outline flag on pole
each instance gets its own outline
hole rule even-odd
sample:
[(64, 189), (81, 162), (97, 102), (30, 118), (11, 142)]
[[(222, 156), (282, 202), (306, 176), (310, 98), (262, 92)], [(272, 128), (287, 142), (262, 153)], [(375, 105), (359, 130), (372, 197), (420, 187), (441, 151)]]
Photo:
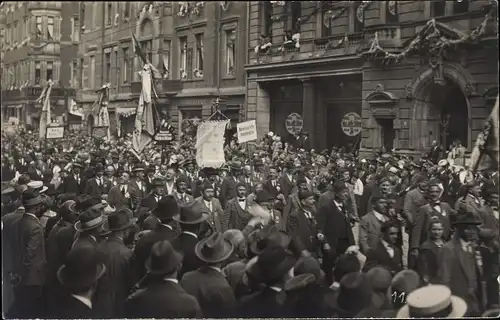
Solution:
[(155, 132), (153, 111), (152, 104), (152, 83), (153, 79), (150, 64), (145, 64), (143, 69), (140, 73), (142, 85), (142, 90), (139, 98), (139, 102), (136, 111), (135, 128), (132, 137), (132, 144), (133, 148), (137, 154), (140, 154), (146, 146), (150, 143)]
[(475, 146), (471, 155), (470, 164), (470, 169), (474, 172), (478, 170), (486, 169), (491, 167), (498, 168), (499, 160), (499, 120), (498, 116), (499, 108), (499, 98), (497, 94), (496, 103), (488, 119), (482, 132), (479, 133), (476, 142)]
[(145, 54), (142, 49), (134, 34), (132, 34), (132, 37), (134, 49), (134, 53), (135, 53), (142, 59), (143, 63), (143, 64), (147, 64), (150, 63), (150, 62)]
[(96, 126), (101, 127), (107, 127), (107, 138), (108, 142), (111, 138), (110, 129), (109, 113), (108, 110), (109, 96), (110, 84), (108, 83), (104, 85), (99, 89), (95, 91), (99, 94), (95, 103), (92, 110), (96, 120), (95, 121)]
[(44, 139), (46, 135), (47, 127), (51, 122), (50, 98), (50, 96), (52, 86), (52, 82), (50, 79), (47, 84), (43, 90), (40, 96), (36, 101), (38, 103), (43, 101), (43, 105), (41, 114), (40, 118), (39, 129), (39, 138)]

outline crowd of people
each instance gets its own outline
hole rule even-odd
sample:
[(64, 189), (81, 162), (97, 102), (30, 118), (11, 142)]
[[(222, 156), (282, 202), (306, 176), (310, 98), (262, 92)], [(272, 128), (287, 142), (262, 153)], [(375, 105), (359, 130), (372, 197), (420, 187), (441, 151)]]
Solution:
[(130, 151), (130, 145), (125, 138), (107, 142), (74, 133), (61, 140), (40, 140), (34, 132), (21, 131), (14, 135), (2, 135), (2, 259), (3, 309), (8, 318), (148, 318), (393, 317), (461, 317), (499, 314), (499, 264), (498, 171), (488, 170), (472, 173), (435, 148), (417, 159), (392, 151), (383, 151), (363, 160), (354, 152), (341, 148), (319, 151), (307, 147), (307, 134), (286, 142), (271, 132), (250, 150), (231, 140), (225, 148), (226, 164), (221, 168), (197, 168), (194, 141), (187, 138), (167, 146), (152, 142), (140, 156)]

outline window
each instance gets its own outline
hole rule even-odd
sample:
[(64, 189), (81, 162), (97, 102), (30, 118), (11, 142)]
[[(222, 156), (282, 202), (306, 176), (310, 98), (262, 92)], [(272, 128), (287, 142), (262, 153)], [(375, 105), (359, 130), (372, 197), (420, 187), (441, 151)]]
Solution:
[(106, 17), (107, 15), (106, 21), (106, 25), (111, 25), (112, 23), (112, 3), (110, 2), (108, 2), (106, 8)]
[(364, 28), (364, 19), (365, 13), (364, 6), (363, 4), (359, 4), (355, 11), (354, 24), (354, 31), (352, 32), (357, 33), (362, 32)]
[(129, 79), (128, 80), (129, 72), (129, 63), (130, 65), (129, 56), (129, 49), (127, 46), (126, 48), (122, 48), (123, 60), (122, 80), (123, 83), (128, 83)]
[(273, 4), (269, 1), (264, 1), (263, 4), (263, 19), (264, 19), (263, 23), (264, 27), (263, 34), (272, 38), (272, 34), (273, 18), (272, 20), (273, 12)]
[(398, 6), (397, 1), (386, 1), (386, 17), (387, 23), (392, 24), (397, 24), (398, 22)]
[(29, 26), (28, 18), (25, 18), (24, 21), (24, 34), (23, 38), (25, 38), (29, 37), (30, 34), (29, 29), (30, 29)]
[(18, 31), (18, 24), (16, 20), (13, 25), (13, 43), (15, 43), (19, 42)]
[(300, 31), (300, 23), (298, 23), (302, 13), (301, 12), (301, 3), (298, 1), (294, 1), (292, 2), (288, 2), (289, 6), (290, 4), (291, 15), (290, 26), (289, 24), (288, 29), (293, 32), (291, 33), (296, 33)]
[(179, 67), (181, 71), (181, 78), (185, 78), (188, 76), (183, 76), (182, 73), (187, 73), (187, 37), (182, 37), (179, 39), (180, 47), (180, 65)]
[(48, 40), (54, 40), (54, 17), (48, 17), (47, 32), (48, 36)]
[(79, 86), (77, 85), (78, 79), (78, 64), (77, 60), (73, 60), (71, 66), (71, 86), (72, 88), (76, 88)]
[(203, 33), (201, 33), (195, 35), (196, 41), (196, 55), (195, 68), (200, 71), (202, 72), (203, 71), (204, 63), (204, 57), (203, 38)]
[(431, 16), (434, 17), (438, 17), (443, 16), (445, 15), (446, 1), (447, 0), (432, 0), (431, 5)]
[(48, 63), (47, 61), (47, 66), (46, 79), (47, 81), (52, 80), (54, 80), (53, 75), (53, 62), (49, 61)]
[(152, 40), (141, 41), (141, 48), (146, 57), (151, 64), (152, 62), (152, 55), (153, 57), (152, 48)]
[(35, 61), (35, 85), (40, 85), (41, 79), (41, 62), (39, 61)]
[(107, 54), (106, 52), (104, 56), (105, 62), (105, 66), (104, 81), (105, 83), (109, 83), (110, 82), (111, 64), (111, 54), (109, 51)]
[(171, 44), (170, 40), (164, 40), (163, 42), (162, 57), (160, 64), (160, 69), (162, 73), (164, 78), (169, 78), (170, 74), (170, 56)]
[(131, 10), (130, 2), (126, 1), (128, 2), (125, 2), (124, 14), (124, 18), (127, 19), (129, 19), (130, 15), (130, 8)]
[(469, 1), (467, 0), (463, 0), (461, 1), (454, 1), (453, 4), (453, 13), (456, 14), (467, 13), (469, 9)]
[(84, 71), (83, 73), (84, 67), (84, 60), (82, 57), (79, 62), (79, 69), (80, 81), (79, 86), (82, 90), (84, 87)]
[(201, 106), (194, 106), (192, 107), (183, 107), (179, 111), (179, 118), (180, 129), (179, 127), (180, 133), (186, 132), (185, 133), (189, 136), (196, 137), (196, 130), (191, 130), (191, 132), (190, 133), (187, 129), (191, 127), (187, 125), (192, 121), (197, 122), (202, 120), (202, 110)]
[(42, 22), (42, 18), (41, 16), (37, 16), (36, 19), (36, 40), (42, 40), (43, 38)]
[(95, 56), (90, 56), (90, 67), (89, 82), (89, 86), (90, 88), (94, 88), (95, 86)]
[(78, 17), (73, 17), (72, 26), (72, 41), (75, 42), (79, 42), (80, 40), (80, 22)]
[(233, 76), (235, 73), (236, 48), (235, 45), (236, 36), (236, 32), (234, 29), (232, 30), (226, 30), (225, 32), (226, 46), (225, 45), (226, 51), (226, 67), (225, 74), (229, 76)]

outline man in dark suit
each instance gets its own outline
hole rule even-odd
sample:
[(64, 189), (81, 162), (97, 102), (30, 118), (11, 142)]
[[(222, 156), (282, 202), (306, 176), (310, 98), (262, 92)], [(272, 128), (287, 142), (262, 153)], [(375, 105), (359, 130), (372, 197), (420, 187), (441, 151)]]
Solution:
[(71, 251), (65, 259), (64, 266), (63, 264), (56, 274), (60, 282), (64, 286), (63, 297), (49, 312), (49, 317), (57, 319), (90, 319), (103, 317), (93, 308), (92, 299), (99, 281), (106, 272), (103, 255), (95, 249), (91, 248), (79, 248)]
[(482, 293), (480, 280), (483, 272), (482, 265), (481, 254), (476, 251), (480, 250), (476, 244), (478, 237), (479, 231), (478, 227), (481, 223), (480, 219), (471, 212), (466, 211), (467, 207), (464, 202), (457, 214), (455, 224), (455, 233), (452, 239), (445, 244), (441, 250), (441, 254), (438, 259), (438, 275), (440, 282), (450, 288), (452, 294), (460, 297), (466, 301), (468, 309), (467, 316), (478, 316), (484, 311), (480, 302)]
[(227, 205), (224, 211), (223, 217), (221, 218), (222, 230), (225, 231), (230, 229), (234, 229), (243, 230), (247, 225), (250, 220), (253, 216), (248, 212), (248, 208), (247, 195), (248, 191), (246, 184), (243, 182), (239, 182), (236, 186), (237, 196), (234, 198), (228, 201)]
[[(291, 213), (296, 211), (300, 209), (300, 205), (299, 192), (308, 191), (307, 181), (304, 176), (299, 176), (296, 181), (297, 186), (287, 199), (286, 204), (283, 210), (283, 225), (286, 226), (288, 225), (288, 218)], [(315, 209), (314, 207), (310, 209)], [(315, 214), (315, 212), (312, 213)]]
[(315, 217), (313, 213), (315, 206), (315, 196), (311, 191), (303, 190), (298, 193), (300, 201), (300, 207), (291, 213), (288, 220), (287, 229), (287, 233), (292, 236), (292, 247), (296, 253), (302, 256), (308, 256), (312, 255), (313, 257), (317, 258), (320, 252), (318, 250), (321, 246), (321, 240), (323, 240), (322, 231), (318, 229)]
[(83, 170), (83, 165), (76, 162), (72, 164), (72, 173), (67, 175), (63, 180), (63, 181), (59, 188), (61, 193), (73, 193), (77, 195), (84, 193), (86, 181), (87, 181), (85, 177), (81, 173), (82, 168)]
[(206, 179), (201, 186), (202, 196), (198, 197), (194, 201), (198, 203), (203, 213), (207, 213), (208, 215), (207, 223), (203, 227), (207, 233), (214, 232), (222, 232), (222, 218), (224, 213), (221, 205), (219, 201), (215, 196), (215, 191), (213, 185)]
[(325, 279), (328, 283), (332, 283), (332, 268), (338, 256), (344, 253), (347, 248), (355, 243), (349, 214), (344, 204), (348, 197), (348, 189), (345, 183), (339, 182), (334, 184), (334, 190), (335, 198), (330, 204), (320, 208), (317, 214), (317, 219), (319, 227), (324, 233), (326, 244), (324, 248), (323, 269), (325, 273)]
[(189, 182), (188, 178), (184, 175), (180, 175), (177, 179), (175, 183), (176, 185), (176, 189), (174, 192), (174, 196), (180, 205), (183, 205), (192, 202), (194, 199), (191, 195), (187, 193), (188, 185), (189, 187)]
[[(101, 203), (97, 203), (84, 211), (79, 215), (78, 220), (75, 224), (74, 227), (76, 231), (75, 237), (71, 248), (88, 247), (97, 249), (98, 246), (102, 239), (103, 227), (106, 221), (106, 217), (104, 215), (104, 209), (105, 205)], [(96, 200), (99, 198), (95, 197), (94, 199)]]
[(178, 273), (181, 267), (182, 255), (175, 250), (169, 241), (160, 241), (153, 245), (151, 249), (151, 253), (145, 266), (148, 272), (147, 276), (134, 288), (135, 290), (129, 297), (126, 303), (125, 314), (121, 317), (132, 318), (203, 318), (199, 303), (196, 298), (186, 292), (178, 283)]
[(134, 284), (131, 282), (130, 271), (130, 261), (134, 252), (125, 245), (124, 240), (129, 238), (137, 219), (132, 218), (132, 213), (130, 209), (123, 208), (108, 216), (108, 223), (104, 230), (107, 237), (103, 242), (99, 244), (98, 249), (103, 255), (107, 271), (100, 282), (96, 292), (96, 310), (98, 310), (99, 315), (105, 318), (117, 318), (124, 314), (124, 305), (130, 291)]
[(389, 220), (387, 213), (388, 201), (378, 189), (375, 189), (372, 194), (371, 199), (373, 210), (362, 217), (359, 224), (359, 245), (361, 252), (365, 254), (375, 247), (378, 243), (381, 237), (381, 230), (382, 224)]
[(393, 276), (403, 269), (402, 250), (396, 244), (398, 240), (400, 229), (398, 222), (393, 220), (388, 221), (383, 223), (381, 227), (382, 238), (378, 242), (373, 249), (367, 252), (366, 257), (365, 270), (367, 271), (376, 266), (382, 266), (388, 269)]
[(194, 201), (180, 207), (180, 215), (174, 216), (174, 220), (178, 222), (181, 226), (182, 233), (172, 241), (173, 247), (184, 256), (183, 260), (182, 267), (178, 274), (178, 278), (182, 278), (185, 273), (196, 270), (203, 265), (202, 261), (195, 255), (195, 247), (199, 240), (201, 225), (208, 217), (207, 213), (202, 213), (199, 206)]
[(284, 167), (284, 172), (279, 179), (279, 183), (280, 183), (282, 190), (281, 192), (284, 196), (286, 200), (292, 192), (293, 187), (295, 186), (296, 180), (295, 176), (294, 175), (294, 166), (293, 161), (289, 160), (285, 162)]
[(198, 258), (202, 261), (204, 265), (198, 269), (184, 274), (180, 282), (181, 286), (190, 294), (194, 296), (198, 301), (202, 310), (203, 315), (208, 318), (225, 318), (235, 316), (234, 312), (236, 307), (236, 302), (233, 290), (227, 281), (221, 269), (224, 261), (230, 257), (234, 249), (232, 243), (225, 239), (222, 233), (215, 232), (209, 237), (199, 242), (195, 248), (195, 252)]
[(16, 166), (12, 157), (7, 157), (9, 158), (4, 159), (1, 169), (1, 175), (2, 181), (10, 181), (15, 178), (17, 171), (18, 173)]
[(104, 168), (102, 164), (98, 163), (95, 168), (95, 176), (86, 183), (85, 194), (92, 196), (97, 196), (101, 197), (103, 196), (107, 196), (111, 186), (108, 181), (104, 180)]
[(241, 181), (242, 171), (242, 166), (240, 162), (236, 161), (229, 162), (230, 169), (230, 173), (222, 182), (220, 186), (221, 192), (219, 199), (221, 203), (222, 208), (225, 209), (227, 201), (228, 201), (236, 197), (236, 184)]
[(454, 206), (458, 198), (459, 190), (460, 192), (461, 183), (456, 175), (451, 172), (450, 172), (445, 180), (444, 178), (443, 181), (443, 200), (451, 206)]
[(138, 281), (140, 279), (145, 275), (144, 264), (149, 256), (152, 247), (156, 242), (164, 240), (171, 241), (179, 235), (179, 228), (177, 222), (173, 220), (173, 217), (179, 213), (179, 207), (177, 202), (173, 196), (165, 196), (159, 200), (158, 206), (154, 211), (154, 216), (158, 221), (157, 226), (150, 232), (141, 237), (134, 250), (133, 265), (134, 271), (134, 279)]
[(166, 195), (165, 190), (166, 188), (163, 179), (157, 178), (155, 178), (152, 182), (152, 191), (145, 197), (141, 200), (139, 207), (146, 207), (152, 210), (156, 209), (160, 200)]
[(114, 186), (110, 189), (106, 200), (109, 205), (113, 206), (117, 209), (127, 208), (129, 209), (133, 209), (133, 203), (135, 199), (132, 194), (134, 190), (129, 182), (129, 176), (127, 172), (123, 172), (118, 180), (118, 185)]
[(131, 209), (134, 210), (139, 207), (139, 205), (143, 198), (146, 197), (149, 191), (145, 177), (145, 167), (141, 164), (137, 164), (132, 170), (135, 178), (131, 179), (129, 184), (130, 190), (129, 192), (132, 199)]
[(275, 199), (277, 199), (278, 195), (283, 194), (283, 190), (282, 189), (280, 181), (279, 183), (277, 168), (275, 167), (270, 167), (269, 169), (269, 173), (266, 181), (265, 181), (263, 186), (266, 191)]
[(26, 212), (12, 224), (12, 239), (10, 242), (12, 248), (11, 252), (13, 256), (8, 258), (13, 262), (12, 277), (14, 284), (14, 303), (11, 310), (11, 317), (20, 318), (40, 318), (43, 313), (43, 286), (45, 282), (47, 274), (47, 264), (45, 252), (45, 240), (44, 229), (39, 219), (44, 211), (45, 205), (44, 203), (45, 199), (36, 191), (28, 189), (23, 195), (23, 206)]
[(27, 172), (30, 177), (32, 181), (39, 181), (43, 180), (44, 165), (42, 161), (40, 160), (36, 160), (36, 162), (32, 164), (29, 165), (28, 168)]
[(432, 143), (431, 148), (428, 154), (429, 159), (434, 163), (437, 164), (442, 150), (440, 145), (435, 139)]

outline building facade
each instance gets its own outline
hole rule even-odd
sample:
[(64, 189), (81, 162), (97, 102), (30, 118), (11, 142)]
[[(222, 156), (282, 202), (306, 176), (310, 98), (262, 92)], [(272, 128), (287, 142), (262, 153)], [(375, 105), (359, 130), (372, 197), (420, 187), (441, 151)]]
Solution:
[[(247, 74), (247, 98), (245, 111), (247, 118), (256, 120), (260, 136), (271, 130), (287, 137), (297, 127), (293, 113), (301, 116), (302, 130), (308, 132), (313, 148), (322, 149), (337, 146), (360, 149), (360, 154), (369, 155), (383, 147), (415, 155), (428, 151), (433, 140), (440, 141), (445, 147), (458, 140), (471, 151), (475, 140), (494, 103), (498, 90), (498, 53), (496, 11), (489, 1), (438, 1), (348, 1), (326, 2), (287, 2), (251, 1), (249, 12), (249, 59), (245, 67)], [(435, 32), (446, 39), (446, 45), (435, 43)], [(433, 50), (441, 46), (446, 50)]]
[(31, 1), (29, 2), (3, 2), (0, 11), (2, 87), (2, 121), (7, 122), (9, 118), (16, 118), (21, 123), (37, 127), (39, 123), (42, 105), (36, 102), (48, 80), (52, 80), (54, 83), (51, 95), (51, 108), (53, 121), (66, 125), (70, 122), (70, 115), (68, 107), (75, 95), (75, 88), (73, 84), (73, 71), (71, 62), (76, 56), (77, 50), (76, 39), (72, 39), (72, 15), (78, 15), (78, 3), (66, 2), (51, 2)]
[(155, 101), (156, 111), (168, 114), (172, 124), (181, 130), (181, 123), (187, 119), (207, 119), (212, 113), (213, 100), (220, 96), (225, 102), (221, 111), (235, 123), (240, 119), (240, 112), (245, 102), (245, 84), (246, 38), (247, 4), (235, 2), (223, 7), (219, 2), (206, 2), (196, 15), (180, 16), (181, 4), (177, 2), (91, 2), (85, 5), (80, 17), (84, 24), (79, 47), (80, 89), (77, 102), (88, 116), (89, 130), (95, 120), (90, 112), (97, 97), (96, 91), (109, 82), (110, 88), (108, 109), (110, 116), (110, 125), (112, 134), (123, 136), (133, 131), (136, 110), (141, 89), (140, 79), (138, 73), (142, 68), (142, 62), (134, 51), (132, 35), (136, 37), (148, 59), (163, 74), (163, 79), (154, 81), (158, 97)]

